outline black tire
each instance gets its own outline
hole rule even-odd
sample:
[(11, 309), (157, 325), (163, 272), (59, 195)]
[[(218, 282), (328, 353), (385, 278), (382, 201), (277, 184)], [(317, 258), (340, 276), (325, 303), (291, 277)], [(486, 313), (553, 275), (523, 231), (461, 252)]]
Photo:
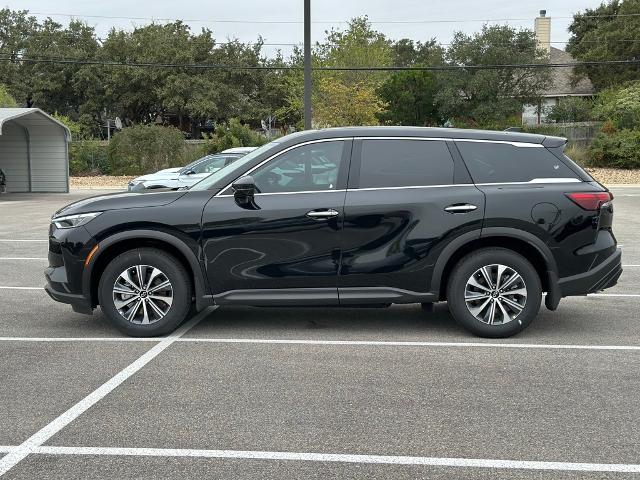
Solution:
[[(103, 272), (99, 282), (98, 291), (99, 303), (103, 312), (117, 329), (130, 336), (139, 337), (151, 337), (163, 335), (173, 331), (188, 317), (192, 304), (192, 290), (191, 279), (184, 266), (173, 256), (161, 250), (152, 248), (142, 248), (125, 252), (114, 258), (107, 266)], [(145, 324), (132, 323), (125, 318), (118, 311), (114, 303), (113, 292), (114, 285), (120, 274), (128, 268), (137, 265), (145, 265), (159, 269), (166, 277), (171, 284), (173, 299), (164, 316), (153, 323)]]
[[(540, 308), (542, 296), (542, 288), (538, 273), (528, 260), (521, 255), (511, 250), (500, 248), (487, 248), (471, 253), (460, 260), (454, 268), (447, 285), (447, 298), (449, 309), (456, 322), (477, 336), (488, 338), (504, 338), (512, 336), (524, 330), (536, 317)], [(465, 300), (465, 292), (467, 283), (474, 274), (481, 268), (490, 265), (503, 265), (512, 269), (520, 275), (524, 281), (526, 292), (526, 301), (522, 310), (514, 319), (504, 323), (490, 325), (477, 318), (470, 311)], [(479, 301), (471, 305), (477, 305), (483, 301)]]

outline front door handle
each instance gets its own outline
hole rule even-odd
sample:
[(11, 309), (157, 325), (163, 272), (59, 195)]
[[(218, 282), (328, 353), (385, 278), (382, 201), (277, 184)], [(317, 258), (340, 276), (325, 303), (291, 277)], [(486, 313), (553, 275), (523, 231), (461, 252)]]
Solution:
[(338, 216), (339, 212), (335, 210), (331, 209), (327, 209), (325, 210), (313, 210), (307, 213), (306, 216), (315, 219), (319, 220), (328, 219)]
[(468, 204), (456, 204), (445, 207), (444, 209), (446, 212), (454, 214), (460, 214), (469, 213), (476, 210), (478, 208), (476, 205)]

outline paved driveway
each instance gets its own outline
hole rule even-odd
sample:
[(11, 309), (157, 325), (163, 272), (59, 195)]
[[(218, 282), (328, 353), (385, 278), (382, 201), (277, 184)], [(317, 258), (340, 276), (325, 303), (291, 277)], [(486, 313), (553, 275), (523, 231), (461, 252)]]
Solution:
[(99, 192), (77, 192), (67, 195), (5, 195), (0, 198), (0, 455), (6, 478), (239, 478), (243, 479), (292, 478), (578, 479), (633, 478), (640, 473), (640, 188), (615, 188), (615, 233), (623, 246), (625, 270), (619, 285), (602, 295), (565, 299), (556, 313), (542, 310), (538, 319), (520, 336), (496, 342), (472, 337), (453, 323), (444, 303), (429, 315), (416, 306), (398, 306), (387, 309), (285, 309), (221, 308), (200, 313), (171, 336), (160, 339), (123, 338), (97, 310), (92, 317), (80, 315), (50, 300), (42, 289), (47, 246), (46, 234), (51, 213), (64, 204)]

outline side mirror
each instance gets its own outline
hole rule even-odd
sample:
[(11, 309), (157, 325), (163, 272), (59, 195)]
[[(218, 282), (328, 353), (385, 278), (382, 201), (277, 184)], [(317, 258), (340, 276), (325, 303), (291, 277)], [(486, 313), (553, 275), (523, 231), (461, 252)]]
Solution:
[(259, 209), (254, 200), (254, 195), (257, 189), (253, 177), (249, 176), (245, 176), (236, 180), (232, 185), (235, 200), (238, 205), (244, 208), (251, 209)]
[(184, 175), (192, 175), (196, 173), (194, 170), (188, 170), (182, 173)]

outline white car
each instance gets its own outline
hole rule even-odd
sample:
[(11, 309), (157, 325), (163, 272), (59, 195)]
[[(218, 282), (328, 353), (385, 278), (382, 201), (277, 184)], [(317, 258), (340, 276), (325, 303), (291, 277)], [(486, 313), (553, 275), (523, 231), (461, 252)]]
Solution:
[(236, 147), (218, 153), (205, 156), (183, 167), (165, 169), (152, 174), (144, 175), (131, 180), (128, 185), (128, 191), (139, 192), (152, 189), (167, 188), (172, 188), (172, 189), (191, 186), (198, 182), (212, 173), (242, 157), (257, 147)]

